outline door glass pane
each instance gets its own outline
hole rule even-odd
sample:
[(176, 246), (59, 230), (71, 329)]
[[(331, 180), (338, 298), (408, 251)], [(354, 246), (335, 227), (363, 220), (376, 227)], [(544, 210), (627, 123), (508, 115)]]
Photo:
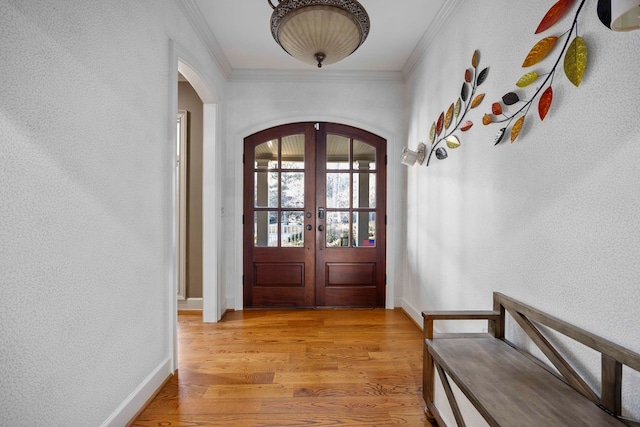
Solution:
[(276, 247), (278, 243), (277, 240), (278, 225), (277, 221), (278, 215), (277, 211), (256, 211), (254, 217), (254, 245), (257, 247)]
[(276, 169), (278, 164), (278, 140), (271, 140), (264, 143), (258, 145), (255, 149), (255, 162), (254, 169)]
[(300, 247), (304, 246), (304, 235), (303, 228), (304, 216), (303, 212), (298, 211), (294, 212), (285, 212), (282, 213), (281, 230), (281, 247)]
[(376, 170), (376, 150), (374, 146), (368, 144), (361, 141), (354, 140), (353, 145), (353, 169), (360, 170)]
[(279, 172), (255, 172), (254, 207), (278, 207), (278, 182)]
[(327, 169), (349, 169), (349, 140), (348, 138), (336, 135), (327, 134), (327, 143), (326, 147), (327, 157)]
[(367, 247), (376, 246), (375, 241), (375, 212), (353, 212), (353, 230), (354, 242), (353, 246), (358, 247)]
[(304, 208), (304, 173), (300, 172), (282, 172), (282, 180), (281, 189), (282, 201), (281, 206), (284, 208)]
[(375, 204), (376, 174), (355, 173), (353, 176), (353, 208), (375, 208)]
[(282, 154), (281, 158), (282, 164), (282, 169), (304, 169), (305, 155), (304, 151), (305, 147), (305, 138), (304, 134), (298, 134), (287, 136), (282, 138)]
[(327, 208), (349, 208), (350, 202), (349, 198), (350, 194), (349, 190), (350, 184), (350, 173), (326, 173), (326, 202)]
[(326, 219), (326, 247), (349, 247), (349, 212), (328, 212)]

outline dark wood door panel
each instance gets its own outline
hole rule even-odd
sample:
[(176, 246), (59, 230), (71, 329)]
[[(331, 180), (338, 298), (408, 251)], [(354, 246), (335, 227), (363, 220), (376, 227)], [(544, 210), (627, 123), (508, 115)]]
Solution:
[(359, 263), (355, 262), (343, 263), (331, 262), (325, 264), (325, 271), (323, 291), (323, 300), (325, 306), (357, 307), (369, 307), (382, 306), (383, 302), (383, 296), (378, 285), (376, 263), (368, 262)]
[(330, 307), (372, 307), (381, 306), (378, 300), (376, 286), (371, 286), (369, 287), (326, 287), (324, 293), (325, 306)]
[(303, 263), (254, 263), (254, 287), (304, 287), (304, 275), (305, 271)]
[(376, 282), (376, 264), (370, 262), (366, 263), (326, 263), (326, 287), (345, 286), (375, 286)]
[(305, 291), (304, 287), (298, 287), (294, 288), (290, 287), (274, 287), (276, 286), (262, 287), (257, 286), (252, 288), (252, 306), (257, 308), (262, 307), (300, 307), (314, 307), (306, 302), (305, 295)]

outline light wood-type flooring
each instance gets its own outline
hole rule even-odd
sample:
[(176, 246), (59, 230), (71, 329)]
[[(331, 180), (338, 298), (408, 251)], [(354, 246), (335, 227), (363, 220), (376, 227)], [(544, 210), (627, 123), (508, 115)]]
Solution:
[(179, 341), (179, 369), (131, 425), (136, 426), (252, 426), (425, 426), (424, 403), (421, 396), (422, 366), (422, 332), (401, 310), (369, 309), (317, 309), (313, 310), (247, 310), (228, 313), (219, 323), (202, 323), (200, 314), (179, 314), (178, 319)]

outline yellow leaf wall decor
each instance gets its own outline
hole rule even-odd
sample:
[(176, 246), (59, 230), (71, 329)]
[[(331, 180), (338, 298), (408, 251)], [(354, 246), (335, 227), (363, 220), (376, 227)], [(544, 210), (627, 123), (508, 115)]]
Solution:
[(543, 39), (537, 42), (530, 51), (522, 65), (523, 68), (525, 68), (533, 65), (545, 58), (555, 45), (559, 37), (554, 36), (550, 36)]
[(459, 116), (461, 108), (461, 98), (458, 98), (455, 104), (454, 111), (454, 116), (457, 118)]
[(472, 56), (472, 66), (476, 69), (479, 63), (479, 51), (477, 50), (475, 50)]
[[(505, 94), (500, 101), (492, 103), (491, 111), (481, 118), (484, 125), (505, 123), (496, 136), (495, 142), (500, 143), (508, 132), (512, 143), (518, 138), (522, 131), (525, 120), (531, 106), (537, 99), (538, 114), (541, 121), (545, 120), (554, 101), (554, 79), (563, 59), (564, 71), (567, 78), (576, 86), (580, 85), (587, 67), (588, 51), (586, 41), (579, 35), (578, 24), (578, 18), (588, 0), (553, 0), (554, 4), (549, 8), (536, 29), (536, 34), (541, 33), (559, 23), (567, 22), (571, 27), (566, 31), (540, 39), (531, 47), (521, 67), (536, 66), (536, 71), (530, 70), (522, 75), (516, 82), (517, 88), (527, 88), (528, 93), (521, 91), (512, 91)], [(575, 10), (573, 20), (565, 19), (567, 14), (577, 2), (578, 6)], [(600, 19), (601, 5), (612, 1), (598, 0), (598, 12)], [(639, 0), (621, 0), (637, 6)], [(507, 108), (517, 104), (522, 104), (513, 109)], [(556, 48), (557, 43), (562, 37), (562, 43)], [(528, 86), (537, 86), (533, 89), (528, 90)]]
[(525, 116), (521, 116), (514, 124), (512, 128), (511, 133), (510, 139), (512, 143), (513, 143), (520, 133), (524, 122)]
[(475, 97), (471, 103), (471, 108), (475, 108), (483, 101), (485, 94), (480, 94), (476, 96)]
[(564, 60), (564, 70), (567, 77), (576, 87), (580, 85), (587, 63), (587, 47), (586, 43), (582, 37), (576, 36), (567, 49)]
[(454, 108), (454, 104), (452, 103), (449, 107), (446, 113), (444, 124), (445, 129), (448, 129), (450, 126), (452, 122)]
[(532, 71), (527, 73), (520, 77), (521, 78), (517, 81), (516, 86), (523, 88), (531, 84), (537, 80), (539, 76), (537, 73)]
[(446, 138), (446, 144), (448, 148), (453, 149), (457, 148), (460, 146), (460, 142), (458, 138), (454, 135), (452, 135)]
[(463, 132), (469, 131), (473, 126), (473, 122), (465, 118), (471, 109), (478, 107), (482, 102), (486, 93), (477, 93), (478, 88), (487, 78), (489, 71), (489, 67), (479, 68), (480, 53), (476, 50), (471, 57), (471, 66), (464, 70), (464, 79), (460, 93), (448, 107), (440, 113), (436, 120), (431, 125), (429, 132), (429, 137), (431, 145), (426, 156), (426, 166), (429, 166), (431, 158), (434, 153), (437, 159), (442, 160), (448, 157), (447, 150), (458, 148), (460, 145), (460, 139), (454, 134), (458, 131)]

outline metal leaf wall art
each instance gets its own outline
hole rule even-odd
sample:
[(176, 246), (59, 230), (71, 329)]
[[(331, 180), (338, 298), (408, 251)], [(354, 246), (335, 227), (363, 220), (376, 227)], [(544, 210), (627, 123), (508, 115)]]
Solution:
[(482, 102), (485, 96), (484, 93), (476, 94), (478, 87), (486, 80), (488, 73), (488, 67), (478, 71), (480, 55), (477, 49), (472, 55), (471, 64), (471, 68), (466, 69), (464, 73), (464, 79), (459, 97), (444, 111), (439, 116), (432, 124), (429, 133), (429, 139), (431, 144), (426, 163), (427, 167), (434, 152), (437, 159), (442, 160), (447, 158), (448, 154), (446, 148), (438, 146), (444, 141), (447, 148), (452, 150), (458, 148), (461, 144), (460, 140), (454, 133), (457, 131), (466, 132), (473, 126), (473, 122), (468, 120), (464, 120), (467, 114), (470, 110), (478, 107)]
[[(537, 64), (546, 58), (553, 51), (559, 40), (566, 37), (563, 45), (550, 71), (543, 74), (544, 78), (529, 98), (524, 100), (516, 91), (509, 92), (502, 96), (501, 101), (492, 103), (492, 112), (484, 114), (482, 122), (485, 126), (494, 123), (506, 123), (497, 133), (494, 139), (494, 146), (503, 141), (506, 134), (510, 133), (510, 142), (514, 142), (522, 132), (525, 118), (534, 102), (538, 99), (538, 113), (541, 120), (545, 119), (551, 107), (553, 100), (553, 80), (558, 66), (564, 55), (564, 72), (569, 81), (576, 86), (580, 85), (587, 63), (587, 45), (583, 38), (578, 35), (578, 19), (586, 0), (581, 0), (574, 17), (571, 27), (564, 34), (548, 36), (538, 41), (530, 50), (522, 64), (523, 69)], [(574, 5), (575, 0), (558, 0), (547, 12), (536, 29), (535, 34), (539, 34), (553, 27)], [(517, 87), (523, 89), (539, 81), (541, 75), (535, 71), (528, 71), (515, 82)], [(515, 105), (520, 106), (514, 113), (505, 113), (508, 107)]]

